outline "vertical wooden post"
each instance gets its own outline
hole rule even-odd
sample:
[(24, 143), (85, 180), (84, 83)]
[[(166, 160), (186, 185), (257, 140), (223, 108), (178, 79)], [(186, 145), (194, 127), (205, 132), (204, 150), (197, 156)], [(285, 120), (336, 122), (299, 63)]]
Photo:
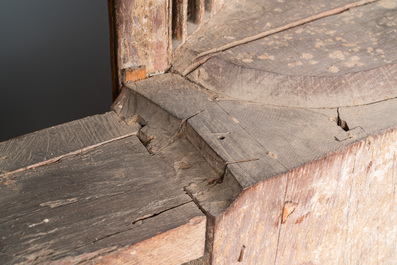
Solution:
[(188, 4), (188, 0), (174, 0), (173, 3), (173, 9), (172, 7), (173, 13), (172, 15), (173, 19), (173, 37), (183, 42), (186, 40), (187, 34), (187, 22)]
[(205, 6), (205, 0), (194, 0), (192, 4), (192, 21), (197, 24), (201, 24), (204, 18)]
[(169, 66), (169, 29), (168, 25), (170, 4), (168, 0), (137, 0), (133, 1), (125, 0), (108, 0), (109, 8), (109, 17), (111, 37), (112, 60), (113, 82), (113, 97), (116, 97), (119, 92), (121, 85), (128, 80), (123, 79), (128, 76), (133, 77), (132, 81), (136, 81), (156, 73), (164, 72)]

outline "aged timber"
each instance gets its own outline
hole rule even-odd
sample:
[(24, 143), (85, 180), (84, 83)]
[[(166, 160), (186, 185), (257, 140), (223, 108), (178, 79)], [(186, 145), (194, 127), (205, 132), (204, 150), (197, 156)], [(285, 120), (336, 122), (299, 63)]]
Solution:
[(397, 206), (396, 201), (397, 153), (397, 24), (397, 0), (367, 0), (307, 1), (304, 6), (298, 1), (269, 0), (153, 1), (109, 0), (114, 45), (113, 70), (117, 97), (110, 112), (0, 143), (0, 190), (1, 262), (7, 264), (219, 264), (394, 264), (397, 260)]

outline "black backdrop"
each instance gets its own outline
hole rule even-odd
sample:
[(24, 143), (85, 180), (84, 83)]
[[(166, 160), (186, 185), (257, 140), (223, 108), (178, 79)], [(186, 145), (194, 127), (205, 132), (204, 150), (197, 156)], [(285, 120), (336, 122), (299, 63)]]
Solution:
[(87, 116), (107, 112), (111, 103), (111, 80), (107, 0), (0, 0), (0, 142), (21, 135), (48, 127)]

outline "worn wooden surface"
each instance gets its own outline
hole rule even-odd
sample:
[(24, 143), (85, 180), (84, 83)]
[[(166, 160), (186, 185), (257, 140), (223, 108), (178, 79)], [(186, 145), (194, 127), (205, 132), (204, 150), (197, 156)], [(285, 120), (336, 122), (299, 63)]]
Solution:
[[(273, 0), (263, 1), (255, 0), (205, 1), (204, 12), (201, 1), (180, 1), (182, 21), (172, 24), (172, 1), (130, 1), (115, 0), (117, 47), (119, 70), (128, 69), (133, 74), (140, 69), (146, 69), (147, 77), (171, 64), (171, 72), (126, 84), (112, 108), (117, 115), (96, 130), (102, 131), (116, 121), (116, 132), (109, 131), (111, 140), (99, 139), (102, 144), (90, 143), (88, 149), (66, 150), (67, 155), (54, 160), (41, 154), (44, 164), (33, 162), (34, 167), (18, 172), (3, 174), (1, 188), (2, 258), (8, 262), (37, 258), (36, 263), (46, 260), (68, 263), (85, 262), (115, 264), (257, 264), (392, 264), (397, 262), (396, 203), (397, 98), (396, 59), (396, 0), (368, 0), (308, 1), (304, 4), (294, 1)], [(172, 57), (172, 33), (178, 23), (181, 40)], [(6, 152), (20, 138), (0, 145)], [(205, 15), (198, 28), (196, 10)]]
[[(293, 1), (271, 0), (264, 1), (260, 0), (235, 0), (231, 1), (225, 1), (223, 8), (217, 10), (217, 14), (205, 25), (203, 25), (189, 41), (174, 56), (173, 66), (176, 71), (183, 72), (186, 70), (187, 66), (193, 63), (196, 56), (211, 49), (220, 47), (226, 44), (269, 30), (273, 29), (319, 14), (350, 4), (358, 2), (353, 0), (339, 0), (330, 2), (323, 0), (309, 1), (302, 3)], [(216, 2), (213, 6), (217, 5)]]
[(234, 47), (223, 52), (217, 53), (192, 73), (189, 78), (220, 94), (239, 99), (257, 102), (272, 105), (317, 108), (361, 105), (396, 97), (397, 93), (395, 87), (397, 83), (396, 74), (397, 68), (396, 64), (397, 60), (394, 48), (397, 44), (396, 26), (397, 20), (397, 4), (390, 0), (384, 0), (379, 2), (355, 8), (337, 15), (325, 17), (303, 25), (247, 43)]
[(137, 69), (144, 66), (147, 75), (165, 71), (168, 67), (168, 44), (169, 36), (168, 27), (169, 15), (168, 11), (169, 7), (169, 1), (163, 0), (152, 0), (148, 1), (144, 0), (130, 1), (118, 0), (114, 0), (110, 5), (110, 9), (114, 9), (114, 15), (113, 20), (115, 33), (117, 37), (115, 43), (117, 54), (116, 64), (112, 67), (118, 69), (119, 89), (122, 81), (122, 73), (123, 69)]
[(242, 249), (244, 249), (242, 264), (393, 264), (397, 261), (397, 252), (395, 248), (397, 237), (395, 226), (397, 221), (395, 197), (396, 193), (396, 159), (397, 135), (395, 129), (359, 142), (317, 161), (295, 169), (290, 172), (256, 185), (244, 191), (226, 212), (217, 219), (214, 240), (213, 264), (241, 264), (238, 260)]
[(46, 129), (35, 133), (29, 134), (0, 143), (0, 175), (37, 164), (44, 163), (49, 160), (58, 158), (69, 153), (93, 146), (117, 138), (124, 137), (138, 133), (138, 127), (127, 126), (113, 111), (102, 115), (97, 115)]
[[(33, 263), (75, 264), (89, 261), (106, 264), (121, 264), (127, 260), (132, 264), (178, 264), (199, 258), (203, 255), (205, 238), (206, 218), (178, 182), (182, 172), (177, 172), (165, 162), (165, 158), (151, 155), (137, 136), (136, 132), (123, 138), (117, 138), (89, 148), (81, 148), (79, 152), (71, 152), (55, 162), (51, 161), (20, 172), (4, 174), (1, 178), (0, 189), (0, 204), (1, 248), (0, 259), (2, 264)], [(92, 125), (92, 119), (84, 119), (74, 123), (86, 128)], [(131, 130), (137, 126), (132, 121), (129, 126), (118, 118), (119, 127)], [(61, 136), (65, 125), (48, 129), (56, 135)], [(48, 135), (48, 131), (44, 130), (27, 136), (37, 140), (41, 134)], [(86, 134), (76, 135), (77, 140), (86, 140)], [(114, 119), (115, 113), (95, 117), (100, 120), (111, 115)], [(193, 170), (187, 178), (199, 178)], [(97, 129), (96, 134), (107, 133), (103, 128)], [(48, 150), (56, 150), (57, 146), (50, 143)], [(182, 145), (178, 152), (186, 151)], [(14, 150), (17, 155), (19, 150)]]
[[(124, 94), (136, 94), (157, 105), (180, 120), (186, 119), (185, 136), (211, 164), (220, 177), (211, 182), (211, 189), (202, 182), (185, 188), (203, 210), (215, 217), (211, 243), (207, 242), (210, 264), (297, 264), (376, 263), (393, 264), (396, 258), (396, 234), (391, 223), (395, 223), (396, 208), (393, 202), (395, 185), (395, 132), (397, 112), (394, 98), (397, 90), (394, 46), (396, 41), (395, 29), (395, 1), (341, 2), (329, 4), (314, 2), (308, 4), (314, 9), (297, 7), (281, 8), (279, 3), (270, 1), (265, 5), (251, 0), (244, 8), (252, 12), (250, 16), (233, 19), (231, 15), (243, 1), (236, 1), (225, 7), (175, 52), (173, 70), (178, 74), (183, 74), (195, 63), (194, 58), (201, 53), (234, 42), (233, 34), (243, 38), (302, 19), (320, 13), (312, 22), (299, 24), (281, 32), (196, 58), (202, 64), (185, 78), (170, 73), (129, 85)], [(348, 195), (350, 190), (372, 195), (385, 204), (385, 209), (374, 210), (375, 218), (370, 219), (370, 213), (363, 212), (365, 208), (372, 209), (375, 204), (369, 200), (351, 206)], [(214, 191), (224, 196), (215, 208)], [(354, 223), (336, 222), (345, 215)], [(363, 170), (378, 163), (377, 172)], [(378, 230), (381, 235), (390, 234), (387, 238), (377, 238), (374, 233)], [(281, 10), (265, 13), (263, 9), (272, 7)], [(387, 181), (382, 182), (378, 180), (384, 171)], [(371, 158), (364, 155), (362, 149), (373, 153)], [(220, 25), (221, 18), (230, 21), (227, 25)], [(328, 181), (334, 183), (332, 192), (327, 187)], [(377, 247), (378, 241), (381, 246), (376, 253), (369, 250)], [(233, 22), (241, 26), (233, 31)], [(369, 185), (372, 181), (379, 183), (377, 187)], [(357, 229), (361, 226), (366, 228), (363, 233)], [(344, 247), (345, 242), (349, 242), (349, 248)], [(291, 12), (291, 16), (285, 17), (286, 12)], [(241, 27), (244, 20), (248, 27)], [(377, 154), (384, 147), (385, 153)], [(381, 193), (382, 187), (388, 190)]]
[[(220, 159), (215, 157), (207, 160), (214, 168), (222, 174), (226, 162), (234, 162), (246, 160), (254, 160), (249, 162), (229, 165), (240, 174), (236, 174), (239, 182), (242, 187), (248, 187), (265, 176), (272, 176), (284, 172), (286, 169), (279, 161), (270, 155), (268, 151), (261, 145), (239, 125), (238, 121), (234, 119), (215, 102), (211, 101), (211, 96), (198, 90), (197, 86), (176, 75), (166, 74), (165, 75), (157, 76), (147, 80), (129, 85), (133, 89), (150, 100), (159, 105), (169, 113), (183, 120), (194, 114), (199, 113), (187, 120), (187, 130), (191, 127), (200, 137), (200, 141), (195, 141), (192, 134), (186, 135), (205, 157), (211, 156), (208, 152), (214, 151)], [(204, 146), (199, 146), (204, 142)]]

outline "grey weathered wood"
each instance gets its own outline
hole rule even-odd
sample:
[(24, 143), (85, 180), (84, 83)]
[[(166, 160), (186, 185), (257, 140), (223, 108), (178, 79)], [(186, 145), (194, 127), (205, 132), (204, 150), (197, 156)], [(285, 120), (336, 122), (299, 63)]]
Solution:
[[(261, 179), (279, 174), (287, 170), (278, 160), (271, 157), (268, 151), (264, 148), (223, 110), (217, 103), (213, 102), (209, 99), (210, 95), (198, 90), (198, 87), (177, 75), (167, 74), (138, 82), (129, 86), (142, 95), (157, 104), (171, 114), (183, 120), (187, 118), (188, 130), (190, 125), (202, 140), (197, 141), (193, 138), (189, 138), (194, 134), (188, 133), (187, 138), (200, 150), (205, 157), (208, 157), (208, 152), (214, 151), (221, 160), (217, 159), (209, 159), (208, 162), (222, 174), (224, 170), (225, 163), (230, 162), (242, 161), (255, 159), (255, 161), (234, 164), (230, 167), (240, 173), (235, 175), (242, 187), (248, 187)], [(201, 147), (200, 146), (204, 141), (205, 145)], [(192, 114), (198, 114), (190, 118)], [(252, 172), (249, 174), (244, 172)]]
[(174, 56), (173, 65), (173, 69), (179, 72), (183, 72), (193, 61), (196, 56), (200, 53), (229, 43), (268, 30), (282, 26), (295, 21), (298, 21), (307, 17), (349, 4), (357, 2), (353, 0), (339, 0), (330, 2), (325, 0), (306, 2), (304, 5), (293, 1), (285, 1), (269, 0), (265, 2), (261, 0), (241, 0), (237, 1), (226, 1), (222, 9), (217, 9), (218, 2), (225, 2), (223, 1), (215, 1), (210, 8), (218, 10), (212, 13), (216, 13), (208, 23), (204, 25), (190, 38), (189, 42), (179, 49)]
[(362, 6), (348, 10), (342, 13), (322, 18), (251, 42), (234, 47), (219, 55), (222, 59), (247, 68), (256, 69), (292, 76), (333, 76), (364, 71), (392, 63), (397, 61), (397, 55), (394, 51), (394, 47), (397, 46), (397, 34), (395, 30), (397, 19), (395, 7), (385, 5), (388, 1), (383, 0), (376, 3)]
[[(328, 153), (337, 150), (343, 145), (356, 140), (348, 138), (348, 133), (338, 126), (335, 120), (337, 116), (337, 111), (333, 110), (333, 116), (328, 116), (309, 109), (299, 109), (283, 107), (274, 107), (236, 101), (220, 101), (218, 104), (231, 116), (237, 119), (243, 128), (263, 146), (277, 158), (286, 168), (290, 169), (308, 163), (326, 155)], [(342, 143), (334, 137), (344, 135), (349, 139), (349, 141)]]
[[(225, 174), (226, 178), (220, 186), (217, 182), (221, 178), (225, 168), (225, 162), (205, 144), (199, 135), (196, 143), (192, 138), (192, 134), (190, 134), (191, 126), (182, 120), (189, 117), (190, 111), (195, 111), (200, 105), (187, 105), (178, 100), (173, 105), (167, 104), (163, 105), (172, 108), (171, 114), (152, 101), (133, 90), (125, 88), (119, 98), (114, 104), (112, 108), (118, 111), (119, 115), (128, 121), (137, 116), (148, 121), (144, 127), (145, 131), (153, 140), (146, 146), (153, 154), (162, 158), (164, 162), (164, 165), (175, 171), (175, 176), (180, 186), (184, 188), (196, 201), (200, 203), (202, 209), (207, 213), (213, 216), (217, 215), (230, 205), (230, 204), (242, 189), (239, 183), (229, 174)], [(152, 81), (161, 83), (166, 86), (171, 84), (183, 98), (189, 99), (188, 94), (182, 90), (178, 90), (176, 86), (192, 85), (190, 83), (182, 82), (178, 77), (177, 79), (166, 77), (151, 78)], [(166, 102), (174, 96), (166, 91), (154, 97), (149, 96), (154, 91), (145, 86), (148, 81), (135, 84), (146, 90), (147, 96), (156, 101), (158, 100)], [(215, 156), (210, 163), (215, 167), (211, 168), (208, 163), (199, 152), (195, 149), (193, 145), (197, 147), (200, 143), (204, 143), (200, 148), (201, 152), (206, 154), (206, 159), (209, 160), (208, 154), (210, 153)], [(217, 137), (230, 134), (224, 134), (210, 134), (210, 136)], [(179, 119), (170, 114), (180, 115)], [(190, 106), (194, 107), (189, 111)], [(189, 140), (194, 144), (192, 145)]]
[(316, 108), (350, 106), (366, 104), (390, 98), (397, 97), (396, 83), (397, 59), (394, 49), (397, 44), (397, 34), (394, 29), (397, 21), (397, 16), (393, 5), (396, 3), (385, 1), (355, 8), (336, 15), (327, 17), (235, 47), (215, 55), (190, 75), (191, 79), (220, 94), (225, 94), (230, 97), (272, 105)]
[[(349, 133), (350, 132), (354, 134), (353, 129), (358, 129), (362, 130), (364, 135), (372, 135), (391, 128), (395, 128), (397, 121), (397, 99), (391, 99), (364, 106), (354, 107), (349, 107), (339, 108), (340, 118), (346, 121), (350, 129)], [(358, 138), (358, 135), (353, 135), (353, 137)]]
[[(188, 262), (192, 264), (286, 264), (393, 263), (396, 259), (396, 208), (394, 204), (396, 165), (396, 95), (395, 12), (396, 0), (332, 1), (311, 1), (302, 6), (293, 1), (270, 0), (266, 1), (252, 0), (216, 1), (205, 1), (211, 4), (212, 20), (200, 27), (175, 53), (171, 73), (128, 84), (112, 108), (126, 125), (136, 128), (136, 136), (128, 134), (95, 144), (23, 171), (3, 175), (0, 186), (1, 225), (2, 244), (7, 260), (37, 258), (33, 263), (52, 258), (56, 262), (71, 262), (160, 264)], [(137, 66), (138, 60), (152, 67), (153, 59), (160, 60), (148, 75), (164, 66), (164, 37), (170, 37), (170, 27), (164, 27), (168, 1), (133, 2), (138, 8), (132, 9), (130, 3), (117, 0), (119, 16), (117, 28), (123, 35), (118, 40), (120, 55), (125, 67)], [(150, 49), (154, 48), (153, 35), (143, 39), (149, 28), (133, 28), (132, 21), (149, 14), (149, 21), (158, 10), (157, 29), (164, 28), (164, 34), (156, 41), (161, 55), (155, 58), (133, 47), (137, 42)], [(205, 224), (205, 255), (199, 258), (203, 253)], [(176, 73), (189, 74), (187, 78)]]
[[(13, 174), (1, 179), (0, 189), (1, 195), (0, 225), (2, 250), (0, 259), (4, 265), (30, 261), (45, 262), (101, 251), (112, 252), (124, 246), (130, 246), (143, 240), (187, 223), (192, 219), (204, 216), (176, 182), (173, 171), (162, 166), (158, 158), (150, 155), (135, 135), (127, 138), (105, 144), (88, 152), (65, 158), (56, 163), (19, 173)], [(169, 210), (183, 207), (183, 211), (176, 211), (178, 214), (166, 214)], [(204, 243), (204, 234), (202, 234), (202, 248)], [(202, 256), (200, 252), (196, 258)], [(201, 239), (195, 239), (198, 243)]]
[(102, 115), (97, 115), (74, 121), (22, 136), (0, 143), (0, 174), (13, 171), (39, 163), (94, 145), (117, 138), (137, 133), (138, 127), (129, 126), (123, 121), (112, 111)]

